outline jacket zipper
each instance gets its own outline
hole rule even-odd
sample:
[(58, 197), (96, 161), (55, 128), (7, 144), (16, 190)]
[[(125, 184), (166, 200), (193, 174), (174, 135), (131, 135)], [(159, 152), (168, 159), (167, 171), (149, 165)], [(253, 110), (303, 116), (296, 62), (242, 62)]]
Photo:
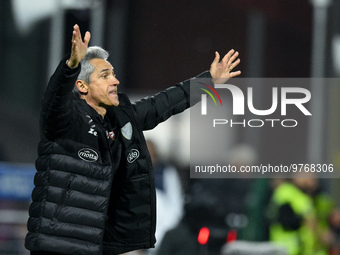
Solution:
[[(150, 192), (151, 212), (151, 218), (150, 239), (150, 247), (154, 247), (153, 240), (154, 235), (156, 226), (156, 214), (155, 216), (156, 210), (156, 204), (154, 200), (155, 200), (156, 196), (155, 191), (154, 176), (153, 171), (148, 171), (149, 180), (150, 184)], [(135, 112), (130, 101), (127, 99), (126, 101), (130, 111), (132, 112), (134, 118), (131, 118), (130, 113), (128, 112), (124, 112), (128, 115), (129, 115), (131, 120), (137, 128), (140, 138), (145, 141), (140, 145), (144, 147), (142, 149), (146, 152), (148, 152), (148, 150), (143, 133), (142, 134), (142, 129), (138, 121), (135, 121), (139, 118), (138, 117)], [(147, 165), (148, 169), (152, 169), (152, 165), (150, 157), (146, 157), (147, 161)], [(151, 209), (154, 208), (154, 210)]]
[(63, 189), (62, 194), (61, 203), (57, 205), (59, 206), (58, 207), (54, 215), (53, 220), (54, 221), (58, 221), (58, 219), (57, 219), (62, 209), (64, 208), (65, 204), (65, 199), (70, 197), (70, 186), (75, 176), (73, 173), (70, 177), (67, 185), (66, 188)]

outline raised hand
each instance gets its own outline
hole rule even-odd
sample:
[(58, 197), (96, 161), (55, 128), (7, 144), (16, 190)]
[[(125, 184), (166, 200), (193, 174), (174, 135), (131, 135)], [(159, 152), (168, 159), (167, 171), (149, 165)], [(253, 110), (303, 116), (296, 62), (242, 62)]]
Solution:
[(236, 71), (232, 72), (233, 69), (240, 63), (240, 59), (238, 58), (239, 54), (238, 52), (232, 49), (224, 56), (221, 62), (219, 62), (220, 60), (220, 56), (218, 52), (215, 52), (215, 58), (211, 65), (210, 70), (211, 75), (215, 84), (220, 83), (220, 84), (224, 83), (230, 78), (237, 76), (241, 74), (241, 71)]
[(74, 25), (73, 29), (72, 42), (71, 56), (67, 62), (67, 65), (71, 68), (76, 68), (80, 62), (84, 57), (86, 53), (91, 36), (90, 32), (86, 31), (83, 41), (82, 39), (79, 26), (78, 25)]

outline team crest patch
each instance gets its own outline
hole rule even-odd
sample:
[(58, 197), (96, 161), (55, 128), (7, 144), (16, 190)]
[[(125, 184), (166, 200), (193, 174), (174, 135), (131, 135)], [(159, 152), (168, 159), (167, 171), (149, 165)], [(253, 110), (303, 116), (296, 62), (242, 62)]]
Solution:
[(112, 138), (110, 139), (115, 140), (115, 133), (112, 131), (108, 132), (107, 133), (108, 138)]
[(131, 140), (132, 136), (132, 132), (133, 132), (131, 123), (130, 122), (126, 123), (121, 129), (121, 132), (124, 137), (129, 140)]

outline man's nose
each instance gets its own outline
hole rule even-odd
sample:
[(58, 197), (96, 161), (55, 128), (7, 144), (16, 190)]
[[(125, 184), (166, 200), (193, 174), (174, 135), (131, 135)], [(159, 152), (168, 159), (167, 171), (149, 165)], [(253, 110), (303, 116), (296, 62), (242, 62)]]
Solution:
[(118, 79), (114, 76), (112, 76), (112, 85), (119, 85), (120, 83)]

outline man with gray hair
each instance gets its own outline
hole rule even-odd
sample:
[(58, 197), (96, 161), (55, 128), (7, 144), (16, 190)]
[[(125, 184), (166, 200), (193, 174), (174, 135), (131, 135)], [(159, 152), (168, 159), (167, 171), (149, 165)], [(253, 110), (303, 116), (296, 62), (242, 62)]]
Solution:
[[(119, 83), (112, 66), (107, 60), (108, 53), (100, 47), (88, 47), (91, 35), (87, 31), (83, 39), (78, 25), (74, 25), (71, 54), (62, 60), (50, 80), (43, 99), (40, 121), (41, 135), (36, 163), (37, 172), (34, 181), (35, 187), (32, 193), (32, 203), (29, 210), (28, 231), (24, 245), (34, 255), (76, 254), (81, 255), (119, 254), (133, 250), (154, 247), (155, 241), (155, 188), (151, 160), (142, 131), (151, 129), (175, 114), (180, 113), (190, 106), (189, 97), (190, 80), (185, 81), (151, 97), (132, 103), (125, 94), (117, 92)], [(210, 70), (198, 76), (220, 81), (239, 75), (241, 71), (231, 72), (239, 64), (238, 53), (232, 50), (221, 60), (217, 51)], [(78, 93), (76, 97), (72, 91), (75, 83)]]

